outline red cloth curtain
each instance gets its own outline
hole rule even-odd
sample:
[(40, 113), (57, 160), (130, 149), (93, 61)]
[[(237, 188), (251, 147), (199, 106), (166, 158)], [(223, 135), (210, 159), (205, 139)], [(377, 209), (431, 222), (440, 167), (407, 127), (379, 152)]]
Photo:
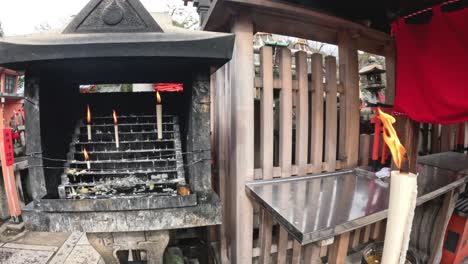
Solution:
[(395, 110), (407, 114), (413, 119), (420, 122), (445, 124), (468, 121), (468, 8), (450, 12), (443, 12), (440, 5), (432, 8), (433, 16), (430, 22), (422, 24), (407, 24), (402, 18), (392, 24), (392, 29), (396, 42), (397, 54)]

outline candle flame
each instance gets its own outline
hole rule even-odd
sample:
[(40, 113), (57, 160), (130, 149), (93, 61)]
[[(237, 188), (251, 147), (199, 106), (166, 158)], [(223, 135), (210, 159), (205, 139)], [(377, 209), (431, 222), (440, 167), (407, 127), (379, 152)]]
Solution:
[(393, 126), (396, 121), (394, 117), (382, 111), (378, 107), (378, 117), (381, 121), (383, 125), (383, 137), (385, 142), (389, 148), (392, 154), (392, 157), (397, 167), (401, 168), (402, 163), (404, 156), (407, 152), (401, 143)]
[(118, 123), (117, 115), (115, 110), (113, 110), (113, 114), (112, 114), (114, 122), (115, 125), (119, 124)]
[(90, 108), (88, 103), (87, 108), (87, 123), (90, 124), (91, 122), (91, 113)]
[(161, 104), (161, 99), (159, 91), (157, 91), (156, 94), (156, 98), (157, 104)]
[(89, 155), (85, 147), (83, 150), (83, 153), (85, 161), (88, 161), (89, 159)]

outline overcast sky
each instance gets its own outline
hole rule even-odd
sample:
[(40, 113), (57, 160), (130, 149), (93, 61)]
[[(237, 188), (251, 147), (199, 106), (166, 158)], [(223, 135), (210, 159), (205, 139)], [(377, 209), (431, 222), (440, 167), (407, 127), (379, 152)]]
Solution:
[[(35, 28), (42, 23), (47, 23), (54, 28), (63, 27), (72, 15), (76, 15), (90, 0), (0, 0), (0, 20), (3, 29), (6, 36), (27, 34), (35, 32)], [(145, 7), (151, 12), (162, 12), (168, 10), (168, 5), (183, 5), (183, 0), (140, 0)]]

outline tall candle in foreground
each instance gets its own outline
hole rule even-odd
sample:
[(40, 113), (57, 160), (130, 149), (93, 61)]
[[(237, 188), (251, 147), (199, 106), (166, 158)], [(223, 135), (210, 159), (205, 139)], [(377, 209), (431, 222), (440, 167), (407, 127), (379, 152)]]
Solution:
[(91, 141), (92, 138), (91, 133), (91, 113), (89, 105), (87, 105), (87, 129), (88, 141)]
[(115, 110), (113, 110), (113, 114), (112, 114), (113, 116), (114, 124), (115, 140), (116, 148), (119, 148), (119, 139), (118, 128), (118, 124), (117, 115)]
[(409, 245), (410, 236), (417, 196), (417, 175), (409, 172), (408, 160), (406, 158), (406, 151), (398, 138), (395, 130), (392, 124), (396, 122), (395, 118), (385, 113), (378, 109), (378, 117), (382, 122), (384, 130), (383, 137), (392, 154), (395, 165), (400, 169), (391, 172), (391, 177), (389, 206), (383, 253), (381, 263), (384, 264), (402, 264), (406, 263), (406, 255)]
[(85, 147), (83, 150), (84, 160), (86, 161), (87, 169), (90, 170), (91, 168), (90, 160), (89, 159), (89, 155)]
[(157, 129), (157, 133), (158, 139), (162, 139), (163, 138), (162, 123), (162, 109), (161, 98), (158, 90), (156, 93), (157, 104), (156, 105), (156, 111)]

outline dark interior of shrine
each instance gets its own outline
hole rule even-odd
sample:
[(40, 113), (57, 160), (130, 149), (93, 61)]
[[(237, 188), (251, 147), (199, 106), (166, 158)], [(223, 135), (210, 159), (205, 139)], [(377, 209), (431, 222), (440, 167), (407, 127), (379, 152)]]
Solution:
[[(160, 60), (118, 59), (109, 59), (105, 60), (81, 61), (72, 64), (64, 61), (62, 66), (46, 67), (41, 67), (40, 71), (40, 116), (41, 138), (44, 172), (47, 190), (47, 198), (58, 198), (58, 187), (61, 183), (61, 176), (69, 165), (63, 160), (67, 160), (77, 124), (86, 120), (86, 106), (90, 105), (93, 118), (106, 117), (111, 118), (114, 109), (118, 117), (137, 116), (151, 116), (154, 121), (156, 108), (156, 97), (154, 92), (85, 93), (80, 93), (79, 84), (146, 83), (169, 82), (183, 83), (184, 92), (165, 92), (161, 93), (164, 116), (170, 115), (178, 118), (180, 130), (180, 137), (183, 153), (193, 148), (187, 145), (191, 128), (188, 121), (194, 119), (195, 112), (190, 110), (192, 106), (193, 83), (195, 76), (204, 76), (208, 80), (209, 72), (194, 73), (193, 69), (183, 69), (178, 65), (178, 70), (173, 69), (170, 64)], [(187, 170), (185, 174), (188, 184), (191, 184), (190, 174)], [(184, 163), (190, 163), (191, 156), (184, 156)], [(199, 148), (209, 149), (209, 146)], [(209, 119), (202, 121), (209, 123)], [(189, 61), (184, 65), (190, 65)]]

